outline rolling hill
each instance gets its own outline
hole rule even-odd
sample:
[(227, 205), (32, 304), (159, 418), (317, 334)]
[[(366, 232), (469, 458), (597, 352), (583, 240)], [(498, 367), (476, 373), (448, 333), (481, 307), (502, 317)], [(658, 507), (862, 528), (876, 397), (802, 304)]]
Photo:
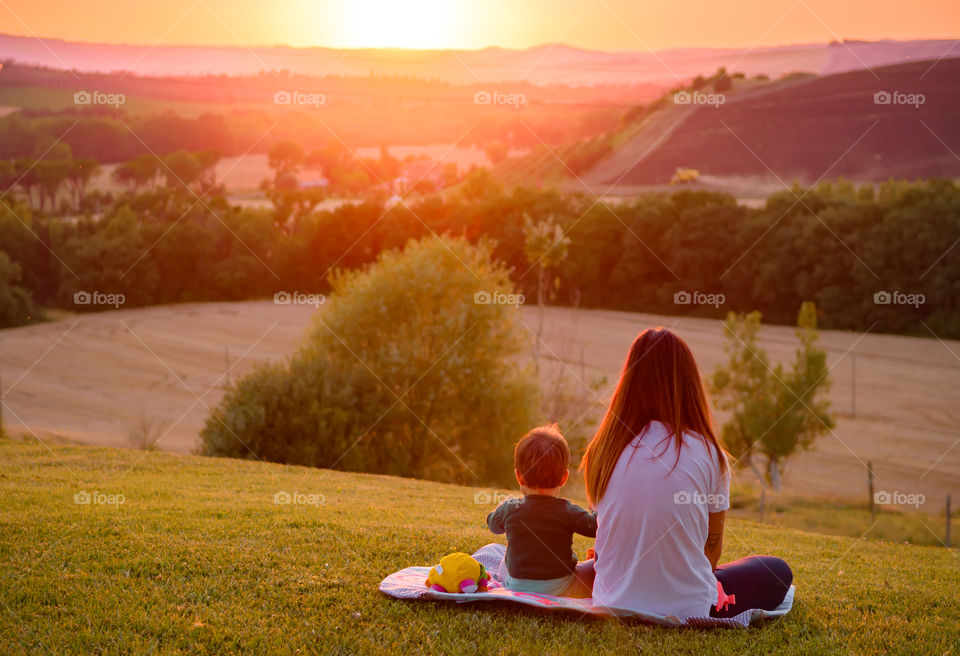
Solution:
[[(452, 550), (470, 551), (496, 539), (483, 525), (491, 491), (411, 480), (243, 461), (102, 448), (29, 445), (0, 441), (0, 653), (237, 653), (492, 654), (661, 652), (734, 655), (747, 653), (812, 654), (860, 653), (948, 654), (960, 643), (960, 611), (956, 603), (957, 555), (945, 549), (833, 537), (732, 519), (727, 523), (723, 561), (758, 552), (778, 554), (791, 563), (797, 588), (795, 606), (788, 616), (747, 630), (684, 630), (531, 611), (489, 603), (402, 602), (379, 594), (376, 586), (386, 574), (408, 565), (433, 563)], [(578, 537), (574, 547), (582, 554), (590, 542)]]
[(721, 104), (674, 105), (668, 97), (638, 125), (626, 129), (633, 132), (613, 152), (575, 180), (568, 176), (568, 187), (600, 193), (615, 184), (620, 189), (666, 185), (678, 167), (697, 169), (702, 179), (691, 186), (705, 188), (734, 188), (748, 179), (765, 193), (796, 181), (808, 185), (822, 178), (843, 177), (857, 181), (960, 176), (960, 102), (960, 58), (910, 63), (819, 77), (806, 76), (740, 89), (738, 83)]
[[(65, 441), (96, 445), (131, 446), (146, 422), (152, 425), (158, 448), (184, 454), (198, 447), (198, 430), (223, 394), (226, 382), (250, 371), (255, 361), (281, 359), (294, 353), (315, 308), (260, 302), (170, 305), (81, 315), (0, 332), (0, 350), (6, 422), (11, 431), (33, 433), (45, 442)], [(784, 486), (791, 495), (866, 500), (866, 461), (872, 460), (879, 490), (926, 494), (923, 512), (940, 513), (947, 493), (960, 497), (960, 455), (955, 428), (960, 421), (955, 392), (960, 385), (960, 342), (887, 335), (861, 335), (839, 331), (823, 331), (820, 343), (827, 348), (833, 386), (829, 396), (839, 416), (836, 431), (819, 438), (815, 449), (791, 460)], [(719, 320), (547, 307), (542, 353), (551, 367), (544, 366), (545, 383), (562, 371), (574, 389), (582, 388), (589, 411), (582, 419), (597, 418), (615, 381), (630, 343), (642, 328), (658, 325), (670, 326), (688, 341), (705, 374), (725, 358), (722, 326)], [(760, 339), (774, 361), (792, 361), (796, 344), (792, 327), (765, 326)], [(538, 326), (535, 307), (521, 309), (531, 332)], [(856, 356), (856, 416), (852, 416), (851, 379)], [(589, 425), (565, 426), (588, 433)]]
[[(622, 196), (677, 189), (669, 183), (679, 168), (696, 170), (700, 177), (684, 186), (695, 189), (726, 191), (742, 199), (759, 200), (796, 182), (806, 185), (842, 177), (857, 182), (960, 176), (960, 58), (909, 63), (823, 76), (797, 73), (772, 82), (759, 78), (732, 78), (733, 88), (723, 93), (723, 100), (712, 104), (676, 103), (672, 92), (626, 113), (620, 127), (604, 135), (579, 139), (560, 146), (537, 147), (524, 157), (508, 160), (493, 171), (497, 179), (507, 185), (550, 185), (567, 192)], [(698, 90), (704, 99), (713, 92), (708, 83)]]
[(429, 50), (298, 48), (281, 46), (221, 47), (83, 43), (56, 39), (0, 34), (0, 54), (26, 64), (88, 72), (128, 71), (141, 75), (170, 76), (200, 76), (210, 74), (247, 77), (268, 71), (288, 71), (296, 75), (321, 76), (332, 75), (365, 78), (373, 74), (384, 76), (413, 76), (460, 84), (528, 81), (537, 85), (562, 84), (589, 86), (611, 84), (645, 84), (668, 87), (723, 66), (753, 75), (764, 74), (775, 77), (798, 70), (826, 74), (943, 57), (956, 45), (954, 40), (876, 41), (851, 41), (754, 48), (677, 48), (653, 52), (588, 50), (555, 43), (520, 50), (494, 47), (477, 50)]
[[(895, 178), (960, 177), (960, 161), (955, 154), (960, 148), (960, 59), (946, 59), (939, 62), (920, 62), (809, 79), (802, 82), (736, 95), (722, 106), (700, 106), (657, 147), (626, 172), (622, 182), (628, 184), (668, 182), (677, 166), (689, 166), (712, 176), (772, 175), (789, 182), (795, 179), (810, 184), (823, 175), (867, 181)], [(875, 94), (921, 94), (923, 104), (875, 104)]]

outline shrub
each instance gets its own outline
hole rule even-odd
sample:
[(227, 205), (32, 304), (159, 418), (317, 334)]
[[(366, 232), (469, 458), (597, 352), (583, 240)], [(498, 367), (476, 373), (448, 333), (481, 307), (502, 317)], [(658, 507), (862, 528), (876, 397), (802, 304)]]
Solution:
[(331, 279), (332, 295), (315, 317), (305, 345), (285, 363), (262, 364), (236, 384), (210, 416), (202, 432), (203, 452), (323, 467), (459, 482), (508, 483), (512, 478), (512, 443), (538, 421), (536, 380), (531, 367), (517, 357), (528, 348), (527, 334), (520, 325), (517, 306), (496, 302), (514, 291), (506, 269), (492, 259), (490, 243), (472, 245), (461, 239), (429, 238), (408, 243), (404, 251), (386, 251), (367, 269), (336, 273)]
[(729, 313), (724, 328), (727, 341), (725, 348), (729, 356), (728, 364), (716, 366), (710, 387), (716, 396), (718, 408), (731, 411), (732, 415), (722, 429), (723, 443), (741, 466), (750, 467), (762, 484), (768, 484), (779, 492), (781, 476), (788, 458), (798, 451), (812, 448), (817, 437), (832, 430), (836, 423), (826, 396), (830, 388), (829, 371), (826, 364), (826, 351), (816, 345), (818, 339), (816, 309), (813, 303), (804, 301), (798, 314), (797, 336), (800, 343), (792, 368), (788, 371), (780, 364), (771, 367), (766, 351), (757, 342), (761, 316), (757, 311), (744, 316)]
[(28, 291), (19, 285), (21, 278), (21, 269), (19, 265), (11, 260), (7, 253), (0, 251), (0, 328), (26, 324), (31, 320), (34, 311), (32, 300)]

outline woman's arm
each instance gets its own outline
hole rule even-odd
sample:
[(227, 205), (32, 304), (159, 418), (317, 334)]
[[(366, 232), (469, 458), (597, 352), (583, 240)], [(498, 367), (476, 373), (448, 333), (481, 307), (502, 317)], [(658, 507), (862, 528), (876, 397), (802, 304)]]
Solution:
[(725, 511), (714, 513), (708, 513), (708, 535), (704, 548), (704, 552), (710, 562), (712, 569), (716, 571), (722, 551), (722, 549), (725, 515)]

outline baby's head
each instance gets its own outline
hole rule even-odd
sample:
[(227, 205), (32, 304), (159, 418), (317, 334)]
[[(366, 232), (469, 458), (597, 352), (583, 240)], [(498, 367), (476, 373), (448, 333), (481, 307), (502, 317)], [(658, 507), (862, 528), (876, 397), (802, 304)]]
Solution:
[(515, 474), (524, 494), (556, 494), (567, 480), (570, 455), (568, 444), (555, 423), (531, 429), (517, 444), (515, 450)]

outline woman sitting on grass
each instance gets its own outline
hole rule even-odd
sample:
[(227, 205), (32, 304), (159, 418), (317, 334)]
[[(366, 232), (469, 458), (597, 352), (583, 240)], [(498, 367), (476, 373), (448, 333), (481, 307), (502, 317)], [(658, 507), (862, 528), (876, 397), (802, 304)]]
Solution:
[(771, 556), (752, 556), (718, 566), (722, 547), (725, 512), (729, 507), (730, 468), (713, 427), (713, 420), (697, 365), (687, 344), (668, 329), (645, 330), (634, 341), (607, 412), (582, 461), (588, 499), (599, 515), (592, 592), (594, 604), (678, 616), (682, 621), (690, 617), (731, 617), (751, 608), (772, 610), (782, 602), (792, 582), (792, 571), (784, 560)]

